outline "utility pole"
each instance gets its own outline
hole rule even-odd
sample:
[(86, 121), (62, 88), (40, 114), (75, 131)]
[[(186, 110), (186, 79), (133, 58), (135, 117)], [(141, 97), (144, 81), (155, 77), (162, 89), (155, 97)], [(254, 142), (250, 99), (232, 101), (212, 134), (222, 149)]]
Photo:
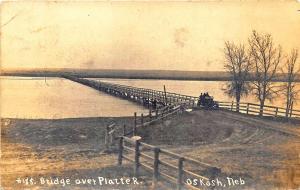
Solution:
[(167, 99), (166, 92), (166, 88), (164, 84), (164, 93), (165, 101), (165, 105), (167, 105)]

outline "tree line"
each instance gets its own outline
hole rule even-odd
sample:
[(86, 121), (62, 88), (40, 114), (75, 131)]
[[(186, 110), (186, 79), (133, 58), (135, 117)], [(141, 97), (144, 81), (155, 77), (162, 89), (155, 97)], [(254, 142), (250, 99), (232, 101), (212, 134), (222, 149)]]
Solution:
[[(226, 41), (224, 47), (224, 54), (225, 58), (224, 67), (226, 71), (230, 73), (232, 79), (226, 84), (225, 92), (232, 97), (235, 97), (237, 104), (236, 110), (239, 111), (239, 105), (241, 97), (253, 94), (260, 104), (260, 111), (259, 115), (263, 115), (263, 110), (266, 100), (272, 101), (276, 97), (280, 95), (285, 97), (286, 116), (288, 116), (289, 112), (292, 108), (298, 97), (299, 91), (296, 87), (297, 85), (296, 81), (300, 73), (300, 66), (298, 61), (297, 63), (298, 53), (298, 49), (292, 49), (290, 53), (283, 53), (282, 47), (278, 44), (275, 43), (271, 35), (267, 33), (260, 33), (254, 30), (249, 37), (247, 43), (237, 43), (230, 41)], [(285, 80), (284, 84), (280, 84), (273, 82), (275, 78), (280, 73), (283, 75)]]

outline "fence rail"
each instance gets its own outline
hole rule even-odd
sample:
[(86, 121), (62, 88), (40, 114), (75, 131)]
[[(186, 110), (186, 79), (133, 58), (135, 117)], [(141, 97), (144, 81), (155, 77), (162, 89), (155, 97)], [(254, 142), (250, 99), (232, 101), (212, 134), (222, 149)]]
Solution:
[[(211, 178), (215, 178), (221, 171), (221, 169), (199, 161), (189, 158), (183, 156), (155, 146), (142, 142), (137, 138), (133, 138), (125, 137), (132, 135), (135, 137), (137, 128), (143, 126), (147, 126), (160, 119), (162, 119), (180, 111), (182, 107), (181, 106), (175, 107), (171, 106), (162, 108), (157, 114), (150, 113), (147, 115), (142, 115), (138, 118), (135, 113), (135, 118), (134, 127), (128, 132), (125, 125), (123, 125), (122, 135), (116, 138), (116, 134), (118, 127), (114, 124), (109, 125), (106, 132), (108, 141), (110, 144), (111, 139), (118, 140), (118, 164), (122, 165), (124, 159), (134, 164), (134, 175), (139, 176), (140, 167), (153, 174), (153, 186), (155, 187), (159, 180), (163, 179), (172, 184), (176, 185), (179, 190), (186, 186), (189, 189), (194, 189), (199, 190), (199, 188), (186, 181), (187, 178), (208, 180)], [(201, 168), (202, 170), (194, 170)], [(203, 175), (199, 174), (203, 172)], [(190, 167), (186, 166), (190, 165)]]
[(246, 114), (254, 115), (269, 116), (277, 118), (278, 117), (293, 118), (300, 119), (300, 110), (292, 109), (288, 110), (288, 113), (285, 108), (284, 108), (273, 106), (266, 105), (261, 108), (262, 107), (258, 104), (250, 103), (246, 103), (242, 102), (238, 104), (235, 102), (217, 102), (219, 103), (219, 107), (228, 110), (238, 112)]
[(111, 124), (106, 127), (105, 138), (105, 146), (107, 151), (108, 151), (114, 147), (114, 142), (120, 135), (125, 136), (136, 136), (138, 128), (148, 126), (154, 123), (181, 112), (183, 108), (182, 106), (166, 106), (159, 109), (154, 110), (156, 111), (149, 110), (149, 114), (144, 115), (142, 113), (140, 117), (137, 117), (137, 113), (135, 111), (134, 116), (134, 122), (133, 126), (130, 127), (125, 125), (125, 124), (121, 126), (114, 123)]
[[(199, 179), (208, 180), (215, 177), (221, 172), (220, 168), (212, 166), (206, 163), (200, 162), (183, 156), (155, 146), (151, 145), (124, 136), (120, 136), (119, 140), (118, 164), (122, 165), (124, 159), (134, 164), (134, 175), (139, 176), (140, 166), (147, 170), (153, 173), (153, 185), (156, 186), (158, 181), (163, 178), (169, 182), (175, 184), (178, 190), (185, 186), (194, 189), (200, 189), (197, 187), (193, 186), (186, 182), (186, 178), (195, 178)], [(196, 165), (198, 168), (202, 168), (203, 173), (207, 173), (208, 176), (201, 175), (192, 170), (191, 168), (195, 168)], [(194, 167), (186, 167), (186, 165), (191, 165)], [(176, 173), (176, 177), (170, 173)], [(128, 152), (125, 156), (124, 151)], [(168, 161), (173, 159), (173, 162)]]

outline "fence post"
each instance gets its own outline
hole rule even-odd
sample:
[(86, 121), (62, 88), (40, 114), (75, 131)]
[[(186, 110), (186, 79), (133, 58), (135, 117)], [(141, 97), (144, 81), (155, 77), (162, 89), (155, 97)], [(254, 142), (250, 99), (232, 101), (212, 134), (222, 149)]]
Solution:
[(247, 103), (246, 113), (248, 116), (249, 112), (249, 103)]
[(123, 136), (126, 136), (126, 125), (124, 123), (123, 128)]
[(290, 111), (289, 117), (291, 118), (293, 109), (293, 102), (292, 100)]
[(160, 149), (156, 147), (154, 149), (154, 164), (153, 179), (153, 185), (155, 189), (156, 187), (159, 175), (159, 155)]
[(233, 111), (233, 106), (234, 102), (232, 101), (231, 107), (231, 111)]
[(151, 121), (152, 115), (152, 111), (150, 107), (149, 112), (149, 117)]
[(142, 112), (141, 117), (141, 125), (143, 126), (144, 121), (144, 117)]
[(150, 94), (149, 90), (147, 90), (148, 104), (148, 108), (150, 108)]
[(138, 175), (140, 163), (139, 162), (140, 153), (139, 148), (140, 144), (139, 140), (136, 140), (135, 143), (135, 163), (134, 170), (134, 174), (137, 178)]
[(106, 126), (105, 137), (105, 145), (107, 151), (109, 148), (109, 126)]
[(214, 167), (210, 168), (208, 170), (210, 176), (208, 177), (211, 179), (216, 179), (217, 176), (221, 173), (221, 169)]
[(275, 117), (279, 116), (278, 115), (278, 107), (276, 107), (275, 112)]
[(236, 109), (235, 111), (238, 112), (240, 112), (240, 102), (236, 102), (236, 107), (235, 105)]
[(262, 107), (260, 104), (260, 110), (259, 115), (260, 117), (264, 116), (264, 104)]
[(184, 158), (180, 157), (182, 158), (179, 158), (178, 163), (178, 171), (177, 186), (177, 190), (181, 190), (182, 186), (182, 182), (183, 170), (183, 164)]
[(114, 142), (113, 144), (115, 134), (113, 133), (115, 133), (115, 129), (112, 129), (110, 133), (109, 132), (110, 139), (110, 143), (109, 147), (113, 147), (113, 146)]
[(122, 165), (123, 151), (123, 137), (120, 137), (119, 140), (119, 148), (118, 161), (118, 165)]
[(138, 113), (134, 112), (134, 123), (133, 132), (133, 136), (137, 135), (136, 134), (137, 118), (137, 114)]

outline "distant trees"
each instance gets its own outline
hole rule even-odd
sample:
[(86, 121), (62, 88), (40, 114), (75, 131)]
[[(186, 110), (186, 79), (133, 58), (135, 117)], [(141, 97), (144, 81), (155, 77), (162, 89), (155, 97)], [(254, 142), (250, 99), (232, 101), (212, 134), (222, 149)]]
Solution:
[(232, 80), (228, 82), (226, 87), (225, 92), (232, 97), (235, 97), (236, 101), (236, 111), (239, 111), (239, 105), (241, 97), (248, 94), (250, 87), (248, 82), (246, 81), (249, 76), (250, 70), (251, 69), (247, 53), (245, 46), (241, 44), (237, 45), (236, 44), (232, 42), (226, 41), (225, 44), (224, 51), (225, 59), (225, 63), (224, 68), (230, 73)]
[(282, 56), (282, 51), (280, 45), (276, 46), (274, 43), (272, 38), (270, 34), (260, 34), (255, 31), (254, 30), (248, 40), (249, 44), (249, 60), (253, 66), (253, 82), (252, 80), (253, 88), (253, 92), (256, 97), (260, 103), (260, 111), (259, 115), (263, 115), (263, 108), (265, 104), (265, 100), (267, 99), (271, 101), (274, 97), (274, 95), (278, 94), (279, 90), (278, 86), (275, 86), (273, 82), (272, 82), (275, 78), (275, 74), (277, 73), (279, 64), (280, 64)]
[(282, 71), (285, 76), (286, 83), (284, 83), (283, 88), (283, 93), (286, 98), (286, 117), (290, 116), (289, 115), (290, 110), (292, 109), (293, 103), (294, 102), (295, 102), (297, 97), (299, 93), (299, 91), (300, 90), (296, 89), (296, 80), (297, 80), (300, 73), (300, 66), (298, 63), (297, 65), (298, 51), (299, 50), (293, 49), (289, 55), (287, 56), (284, 67), (283, 66)]

